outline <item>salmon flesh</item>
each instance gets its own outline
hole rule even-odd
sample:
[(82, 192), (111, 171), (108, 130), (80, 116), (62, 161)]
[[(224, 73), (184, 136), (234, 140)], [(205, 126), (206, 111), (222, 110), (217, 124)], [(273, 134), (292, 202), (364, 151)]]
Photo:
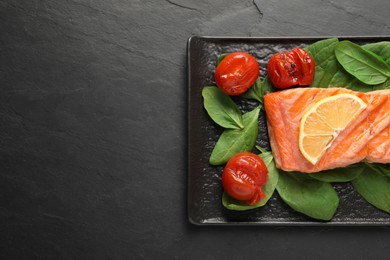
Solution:
[[(365, 161), (373, 163), (390, 163), (390, 90), (381, 90), (364, 93), (342, 88), (295, 88), (268, 94), (264, 97), (264, 104), (266, 115), (270, 144), (277, 168), (287, 171), (296, 171), (310, 173), (347, 166), (358, 162)], [(300, 121), (302, 117), (311, 106), (321, 99), (339, 94), (347, 94), (347, 93), (355, 95), (364, 101), (367, 105), (366, 109), (361, 112), (358, 117), (349, 124), (334, 140), (330, 146), (315, 165), (311, 164), (301, 153), (298, 145)]]

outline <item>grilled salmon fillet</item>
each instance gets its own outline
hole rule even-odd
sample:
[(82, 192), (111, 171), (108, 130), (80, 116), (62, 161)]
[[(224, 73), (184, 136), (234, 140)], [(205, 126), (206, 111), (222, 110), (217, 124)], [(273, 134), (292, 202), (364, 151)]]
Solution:
[[(382, 90), (365, 93), (357, 92), (343, 88), (296, 88), (267, 94), (264, 98), (264, 105), (266, 113), (270, 143), (276, 166), (280, 169), (287, 171), (296, 171), (309, 173), (336, 168), (343, 167), (365, 160), (369, 162), (390, 163), (390, 90)], [(343, 130), (339, 134), (317, 163), (313, 165), (301, 154), (298, 143), (299, 137), (299, 127), (301, 118), (310, 107), (318, 101), (327, 97), (347, 93), (352, 94), (357, 96), (364, 101), (367, 105), (366, 109)]]

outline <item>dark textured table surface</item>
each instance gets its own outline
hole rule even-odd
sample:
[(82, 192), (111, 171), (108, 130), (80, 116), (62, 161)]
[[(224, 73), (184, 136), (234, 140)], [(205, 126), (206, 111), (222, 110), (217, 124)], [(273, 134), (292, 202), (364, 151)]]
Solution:
[(273, 227), (233, 226), (227, 227), (193, 226), (188, 222), (186, 210), (187, 153), (187, 90), (186, 45), (188, 38), (193, 35), (238, 36), (281, 36), (390, 35), (390, 2), (385, 0), (358, 1), (299, 0), (295, 1), (235, 0), (222, 1), (156, 0), (96, 0), (53, 0), (2, 0), (0, 4), (0, 72), (0, 259), (235, 259), (239, 256), (271, 259), (284, 258), (323, 259), (388, 259), (390, 252), (390, 231), (388, 227)]

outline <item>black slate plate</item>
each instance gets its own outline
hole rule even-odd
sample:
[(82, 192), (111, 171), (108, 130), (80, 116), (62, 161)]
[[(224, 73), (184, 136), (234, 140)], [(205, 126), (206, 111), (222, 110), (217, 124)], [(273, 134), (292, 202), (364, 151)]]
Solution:
[[(203, 37), (193, 36), (188, 41), (187, 49), (188, 61), (188, 78), (189, 82), (188, 97), (188, 216), (190, 223), (200, 225), (211, 224), (240, 225), (390, 225), (390, 215), (374, 207), (368, 203), (355, 191), (350, 183), (333, 184), (340, 197), (340, 202), (337, 212), (330, 222), (317, 221), (294, 211), (283, 202), (276, 192), (264, 207), (246, 211), (233, 211), (225, 209), (221, 202), (222, 193), (221, 174), (223, 167), (216, 167), (209, 165), (208, 161), (212, 150), (222, 131), (220, 127), (212, 122), (203, 108), (203, 100), (201, 94), (202, 86), (215, 85), (213, 78), (217, 56), (221, 54), (236, 51), (250, 52), (259, 61), (261, 69), (261, 77), (265, 76), (266, 63), (273, 53), (290, 50), (295, 47), (302, 47), (327, 37), (311, 38), (302, 37), (298, 38), (237, 38)], [(259, 134), (256, 144), (269, 149), (264, 112), (259, 118)], [(390, 37), (337, 37), (341, 39), (348, 39), (356, 43), (362, 44), (386, 40), (390, 40)], [(251, 110), (258, 104), (254, 101), (239, 99), (234, 99), (244, 112)]]

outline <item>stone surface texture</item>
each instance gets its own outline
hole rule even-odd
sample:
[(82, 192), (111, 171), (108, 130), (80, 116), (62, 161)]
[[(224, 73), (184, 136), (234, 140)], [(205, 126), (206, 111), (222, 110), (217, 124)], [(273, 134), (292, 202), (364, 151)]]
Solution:
[(390, 233), (388, 227), (278, 227), (240, 226), (218, 227), (213, 226), (199, 227), (190, 224), (187, 218), (187, 73), (186, 46), (188, 38), (195, 35), (230, 36), (366, 36), (390, 34), (390, 2), (386, 0), (348, 0), (344, 1), (320, 0), (273, 1), (257, 0), (164, 0), (52, 0), (1, 0), (0, 6), (0, 259), (239, 259), (282, 259), (286, 258), (323, 259), (386, 259), (390, 253), (389, 245)]

